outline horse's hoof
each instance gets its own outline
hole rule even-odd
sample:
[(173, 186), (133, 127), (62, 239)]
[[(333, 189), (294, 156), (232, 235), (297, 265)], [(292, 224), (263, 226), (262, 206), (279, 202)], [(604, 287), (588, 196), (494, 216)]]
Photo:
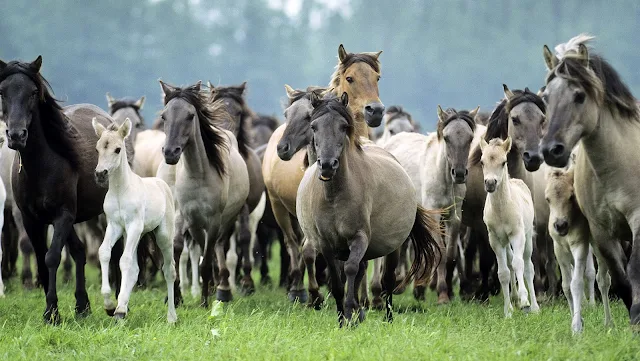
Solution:
[(308, 295), (306, 290), (302, 289), (303, 290), (290, 290), (288, 293), (288, 298), (290, 302), (294, 302), (305, 303), (308, 301)]
[(525, 306), (520, 309), (526, 314), (529, 314), (531, 311), (531, 307), (529, 306)]
[(376, 310), (383, 310), (385, 305), (385, 303), (381, 296), (375, 296), (372, 301), (372, 308)]
[(423, 301), (426, 299), (425, 295), (426, 291), (426, 287), (422, 286), (418, 286), (413, 289), (413, 295), (415, 299), (419, 301)]
[(23, 279), (22, 283), (25, 290), (31, 290), (35, 288), (35, 286), (32, 280), (30, 279)]
[(219, 289), (219, 287), (216, 291), (216, 298), (218, 301), (225, 302), (230, 302), (232, 299), (233, 298), (231, 290), (227, 290)]
[(59, 325), (61, 320), (60, 315), (57, 308), (51, 308), (53, 309), (48, 309), (44, 312), (43, 317), (45, 323), (48, 324), (55, 325)]
[(366, 316), (365, 310), (362, 307), (359, 311), (358, 318), (358, 322), (361, 323), (365, 320)]
[(240, 292), (245, 296), (249, 296), (255, 293), (255, 287), (253, 281), (249, 282), (241, 282)]
[(109, 317), (113, 317), (115, 313), (115, 308), (109, 309), (106, 308), (104, 309), (106, 313)]
[(371, 306), (371, 302), (369, 298), (368, 299), (368, 295), (367, 297), (362, 299), (361, 303), (361, 307), (365, 309), (369, 309)]
[(114, 316), (114, 320), (117, 322), (124, 320), (126, 315), (125, 313), (117, 312), (115, 312), (113, 318)]
[(438, 298), (437, 303), (437, 305), (445, 305), (450, 303), (451, 301), (447, 293), (441, 293)]
[(308, 307), (313, 308), (316, 310), (320, 310), (324, 302), (324, 297), (317, 291), (311, 291), (311, 296), (308, 303)]
[(393, 290), (393, 294), (395, 295), (399, 295), (404, 293), (406, 290), (406, 285), (402, 287), (397, 287)]
[(267, 276), (262, 277), (260, 281), (260, 284), (263, 286), (271, 286), (273, 283), (272, 278), (271, 280), (270, 276), (266, 275)]
[(86, 305), (82, 306), (76, 306), (75, 309), (76, 317), (80, 318), (84, 318), (88, 317), (91, 313), (91, 309), (90, 304), (87, 303)]

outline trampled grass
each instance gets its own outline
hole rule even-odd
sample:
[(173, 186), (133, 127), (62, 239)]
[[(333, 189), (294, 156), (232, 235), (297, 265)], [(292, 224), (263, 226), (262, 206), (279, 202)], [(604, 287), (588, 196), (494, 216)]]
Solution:
[(332, 298), (320, 312), (289, 303), (282, 289), (258, 286), (256, 294), (246, 297), (235, 295), (234, 301), (224, 306), (219, 316), (211, 317), (211, 310), (200, 308), (197, 301), (189, 296), (178, 310), (179, 322), (175, 325), (167, 325), (164, 282), (159, 280), (151, 290), (138, 290), (131, 296), (131, 309), (126, 322), (116, 324), (103, 312), (98, 273), (92, 266), (87, 266), (88, 286), (93, 312), (89, 317), (75, 320), (73, 309), (74, 303), (73, 284), (59, 285), (59, 301), (63, 322), (58, 326), (44, 326), (41, 317), (45, 304), (43, 290), (23, 291), (15, 277), (7, 283), (7, 297), (0, 300), (0, 360), (131, 360), (364, 360), (423, 360), (427, 359), (484, 360), (635, 360), (640, 359), (640, 343), (630, 330), (626, 308), (619, 302), (613, 302), (614, 329), (604, 329), (602, 306), (586, 307), (584, 312), (585, 330), (582, 335), (572, 337), (568, 307), (564, 299), (541, 303), (541, 313), (526, 315), (516, 310), (512, 319), (503, 319), (501, 296), (493, 298), (488, 304), (468, 303), (457, 299), (449, 306), (436, 306), (432, 295), (425, 304), (414, 301), (410, 292), (395, 297), (395, 318), (392, 324), (383, 323), (383, 312), (369, 311), (365, 322), (355, 328), (339, 329)]

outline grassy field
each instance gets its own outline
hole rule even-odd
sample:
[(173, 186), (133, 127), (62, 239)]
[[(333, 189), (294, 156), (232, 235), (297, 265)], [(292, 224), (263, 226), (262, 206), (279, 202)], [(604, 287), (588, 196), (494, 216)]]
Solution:
[(526, 315), (516, 310), (512, 319), (503, 319), (501, 297), (493, 298), (489, 304), (468, 303), (457, 300), (447, 306), (435, 306), (433, 294), (425, 304), (414, 301), (410, 292), (395, 297), (395, 319), (393, 325), (383, 322), (383, 312), (369, 311), (365, 322), (354, 328), (338, 329), (334, 301), (330, 300), (322, 310), (316, 311), (288, 302), (283, 291), (277, 288), (259, 287), (255, 295), (244, 297), (236, 295), (234, 301), (224, 306), (217, 316), (211, 317), (211, 311), (198, 307), (196, 300), (188, 297), (178, 311), (179, 322), (175, 325), (166, 324), (165, 290), (163, 281), (159, 281), (153, 289), (134, 292), (130, 302), (131, 310), (126, 322), (115, 324), (102, 310), (98, 272), (88, 265), (88, 286), (93, 312), (88, 318), (75, 320), (73, 311), (74, 301), (72, 284), (59, 286), (59, 304), (63, 320), (60, 326), (44, 326), (41, 317), (45, 304), (43, 290), (23, 291), (15, 277), (7, 283), (7, 297), (0, 300), (0, 360), (64, 360), (199, 360), (204, 359), (227, 360), (374, 360), (378, 359), (419, 360), (430, 359), (485, 360), (640, 360), (640, 342), (630, 331), (626, 309), (618, 302), (612, 304), (615, 325), (613, 329), (604, 329), (602, 307), (587, 307), (584, 312), (585, 330), (582, 335), (572, 337), (568, 307), (564, 299), (551, 302), (541, 302), (542, 313)]

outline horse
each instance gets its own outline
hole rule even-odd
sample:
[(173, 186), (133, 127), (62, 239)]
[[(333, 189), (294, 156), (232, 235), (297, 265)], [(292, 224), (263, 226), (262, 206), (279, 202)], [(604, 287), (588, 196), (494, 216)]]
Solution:
[[(439, 231), (439, 226), (428, 211), (424, 210), (415, 200), (415, 192), (410, 178), (391, 154), (376, 146), (363, 146), (356, 132), (356, 123), (348, 108), (348, 95), (344, 92), (341, 97), (321, 100), (313, 95), (311, 100), (314, 107), (312, 115), (313, 149), (317, 158), (307, 169), (298, 189), (297, 202), (297, 216), (307, 241), (320, 251), (326, 260), (331, 280), (331, 290), (337, 305), (338, 320), (341, 326), (351, 321), (355, 310), (359, 323), (364, 320), (364, 311), (358, 303), (357, 289), (365, 274), (366, 261), (379, 257), (385, 257), (384, 287), (386, 294), (386, 320), (392, 322), (392, 296), (395, 285), (395, 269), (398, 263), (399, 247), (410, 237), (415, 253), (415, 261), (405, 282), (409, 276), (421, 279), (430, 276), (430, 270), (436, 261), (437, 247), (433, 234)], [(344, 272), (347, 282), (347, 297), (344, 303), (344, 286), (336, 260), (344, 261)]]
[[(538, 170), (542, 161), (538, 146), (545, 124), (545, 105), (540, 97), (528, 90), (511, 90), (503, 83), (504, 97), (493, 111), (490, 118), (484, 138), (488, 142), (494, 138), (506, 139), (508, 135), (514, 140), (507, 158), (508, 171), (511, 178), (521, 179), (532, 189), (534, 188), (531, 173)], [(477, 146), (472, 151), (469, 161), (469, 173), (467, 181), (467, 190), (462, 209), (462, 224), (470, 228), (470, 241), (465, 253), (466, 266), (465, 264), (466, 279), (471, 281), (475, 252), (477, 248), (480, 258), (481, 286), (476, 290), (475, 297), (481, 300), (487, 300), (490, 291), (489, 278), (495, 260), (488, 242), (488, 236), (485, 223), (482, 218), (486, 195), (480, 162), (482, 154), (481, 148)], [(469, 291), (469, 284), (461, 284), (461, 294)]]
[[(98, 153), (98, 163), (95, 170), (96, 183), (108, 187), (104, 202), (104, 208), (107, 219), (105, 237), (99, 249), (102, 275), (101, 293), (104, 298), (104, 306), (108, 314), (112, 314), (117, 319), (123, 319), (128, 312), (128, 305), (131, 293), (138, 278), (139, 267), (136, 255), (141, 236), (152, 231), (163, 256), (163, 271), (167, 286), (168, 300), (174, 300), (174, 284), (176, 277), (175, 263), (173, 258), (174, 200), (168, 185), (158, 178), (143, 178), (135, 174), (131, 169), (127, 159), (125, 139), (132, 136), (132, 121), (127, 117), (121, 125), (116, 122), (106, 128), (93, 117), (92, 125), (98, 138), (96, 149)], [(117, 298), (117, 308), (113, 304), (109, 279), (109, 269), (112, 247), (122, 236), (126, 236), (124, 252), (120, 260), (120, 267), (122, 275), (121, 291)], [(174, 302), (167, 302), (168, 308), (167, 321), (175, 324), (177, 317)]]
[[(0, 230), (3, 228), (5, 219), (4, 218), (4, 211), (7, 194), (4, 183), (0, 178), (0, 208), (3, 212), (0, 212)], [(6, 123), (0, 120), (0, 148), (4, 145), (6, 138)], [(0, 298), (5, 298), (5, 288), (2, 277), (2, 272), (0, 272)], [(2, 240), (0, 237), (0, 269), (2, 269), (1, 264), (3, 255), (2, 248)]]
[[(95, 105), (81, 104), (61, 108), (49, 91), (48, 82), (41, 76), (42, 57), (38, 56), (32, 63), (14, 61), (7, 63), (0, 61), (0, 88), (7, 125), (8, 147), (18, 151), (19, 156), (15, 158), (12, 171), (12, 188), (16, 204), (21, 212), (24, 225), (35, 251), (38, 267), (38, 278), (46, 294), (46, 308), (43, 315), (45, 322), (57, 324), (60, 320), (56, 287), (56, 271), (60, 263), (62, 247), (66, 244), (76, 264), (76, 312), (80, 317), (91, 311), (86, 289), (84, 266), (86, 261), (84, 246), (74, 230), (73, 224), (91, 219), (102, 213), (102, 205), (106, 191), (95, 183), (93, 174), (97, 161), (97, 155), (94, 148), (97, 139), (90, 124), (93, 117), (105, 126), (112, 122), (108, 114)], [(54, 230), (51, 246), (47, 251), (46, 232), (48, 224), (53, 224)]]
[[(304, 149), (290, 156), (287, 162), (282, 162), (277, 153), (288, 153), (291, 146), (279, 143), (285, 128), (286, 124), (279, 127), (273, 134), (266, 149), (262, 168), (265, 184), (275, 218), (284, 236), (290, 258), (290, 273), (289, 277), (290, 285), (288, 292), (289, 299), (304, 302), (309, 298), (304, 288), (302, 280), (303, 272), (300, 251), (300, 236), (296, 230), (297, 226), (296, 213), (296, 198), (298, 186), (303, 175), (302, 168), (307, 157)], [(380, 66), (379, 57), (382, 52), (366, 53), (348, 53), (341, 43), (338, 49), (338, 62), (332, 75), (329, 87), (334, 94), (347, 93), (351, 100), (349, 107), (355, 116), (356, 134), (362, 137), (369, 137), (369, 127), (375, 127), (380, 126), (384, 112), (384, 107), (379, 98), (378, 82), (380, 78)], [(290, 86), (285, 86), (291, 104), (292, 97), (296, 93)], [(316, 258), (310, 256), (316, 252), (308, 252), (309, 257), (306, 261), (311, 262)]]
[(251, 129), (254, 149), (258, 149), (257, 148), (268, 143), (270, 138), (273, 133), (280, 125), (279, 121), (276, 117), (262, 114), (257, 114), (252, 120), (252, 125)]
[[(568, 164), (572, 149), (577, 145), (582, 146), (576, 157), (574, 169), (574, 184), (576, 200), (589, 225), (590, 241), (595, 253), (601, 253), (611, 275), (613, 285), (629, 310), (631, 326), (637, 327), (640, 322), (640, 222), (640, 196), (636, 182), (640, 162), (635, 154), (632, 146), (640, 136), (640, 110), (633, 95), (614, 68), (601, 55), (591, 54), (585, 45), (592, 37), (579, 34), (561, 47), (558, 55), (552, 53), (546, 45), (542, 50), (548, 70), (543, 97), (547, 104), (548, 130), (542, 139), (540, 145), (545, 162), (554, 167), (563, 167)], [(632, 249), (628, 264), (620, 242), (615, 240), (632, 240)]]
[(145, 129), (145, 122), (140, 112), (143, 108), (145, 101), (145, 95), (138, 99), (129, 98), (127, 97), (119, 99), (113, 98), (110, 93), (106, 93), (106, 97), (108, 105), (108, 110), (114, 120), (118, 124), (122, 124), (128, 118), (132, 121), (133, 127), (131, 130), (131, 134), (132, 142), (135, 144), (138, 133)]
[(418, 132), (419, 126), (412, 118), (411, 114), (407, 112), (400, 106), (393, 105), (387, 109), (383, 118), (384, 128), (382, 133), (376, 140), (376, 144), (383, 145), (393, 136), (402, 132)]
[[(227, 112), (220, 103), (210, 103), (208, 95), (201, 91), (201, 81), (187, 87), (176, 87), (159, 81), (164, 95), (165, 105), (161, 115), (167, 136), (163, 154), (167, 165), (177, 165), (175, 169), (175, 194), (184, 226), (195, 244), (204, 249), (204, 257), (200, 266), (203, 280), (201, 299), (201, 305), (208, 308), (209, 286), (214, 282), (214, 248), (217, 272), (216, 298), (220, 301), (229, 302), (232, 297), (229, 281), (229, 271), (226, 265), (225, 248), (235, 227), (235, 222), (246, 202), (249, 195), (249, 178), (247, 167), (240, 154), (237, 140), (232, 133), (220, 126), (229, 121)], [(181, 254), (183, 245), (174, 241), (174, 257)], [(196, 262), (191, 269), (198, 268)], [(199, 279), (194, 276), (194, 283)]]
[[(445, 113), (438, 105), (437, 112), (438, 118), (437, 131), (428, 135), (416, 133), (401, 133), (389, 138), (383, 147), (395, 157), (409, 175), (416, 191), (414, 197), (421, 206), (427, 209), (449, 209), (448, 213), (434, 217), (445, 229), (445, 239), (436, 234), (436, 238), (445, 256), (445, 262), (441, 262), (437, 269), (437, 280), (438, 304), (448, 303), (453, 295), (452, 280), (457, 254), (461, 223), (462, 201), (465, 197), (470, 149), (478, 144), (485, 131), (484, 127), (476, 124), (474, 119), (480, 107), (470, 111), (458, 111), (449, 108)], [(374, 291), (374, 304), (379, 304), (381, 300), (379, 295), (380, 287), (378, 267), (376, 267), (374, 279), (376, 286), (371, 286)], [(425, 286), (417, 283), (414, 287), (414, 295), (420, 299), (424, 299)]]
[[(261, 170), (261, 161), (252, 148), (252, 141), (251, 126), (255, 115), (248, 106), (245, 99), (246, 82), (236, 86), (221, 86), (215, 87), (209, 82), (209, 89), (212, 102), (220, 102), (230, 116), (231, 121), (222, 126), (234, 134), (237, 140), (240, 152), (247, 167), (250, 184), (250, 190), (246, 206), (239, 217), (237, 229), (229, 251), (237, 258), (235, 264), (229, 264), (232, 282), (235, 283), (236, 263), (241, 262), (244, 275), (240, 281), (242, 293), (249, 294), (255, 292), (255, 286), (251, 274), (252, 265), (251, 256), (251, 245), (255, 243), (256, 231), (259, 222), (263, 215), (266, 201), (263, 196), (265, 188)], [(235, 255), (236, 250), (235, 241), (240, 251), (239, 257)]]
[(483, 218), (488, 230), (490, 245), (495, 253), (498, 267), (498, 277), (500, 282), (504, 300), (504, 313), (506, 318), (511, 317), (513, 310), (510, 297), (510, 284), (515, 293), (516, 281), (519, 305), (524, 311), (539, 312), (533, 283), (534, 269), (531, 257), (533, 249), (534, 217), (535, 213), (531, 192), (526, 184), (520, 179), (511, 179), (508, 172), (507, 159), (512, 143), (511, 138), (507, 137), (505, 141), (499, 138), (495, 138), (488, 143), (485, 139), (481, 139), (480, 145), (482, 149), (481, 165), (483, 170), (485, 189), (488, 193), (483, 213)]
[(598, 278), (598, 285), (603, 302), (605, 314), (605, 327), (612, 327), (612, 322), (608, 294), (611, 280), (605, 264), (599, 262), (598, 272), (596, 275), (592, 249), (589, 244), (589, 228), (587, 220), (582, 213), (575, 199), (574, 180), (574, 168), (566, 170), (550, 168), (547, 172), (547, 185), (545, 191), (545, 196), (551, 210), (549, 225), (549, 230), (554, 242), (554, 251), (559, 264), (562, 278), (562, 288), (569, 305), (572, 321), (571, 328), (574, 333), (579, 333), (583, 329), (581, 310), (582, 299), (585, 294), (584, 286), (586, 281), (588, 301), (590, 305), (595, 305), (594, 280)]

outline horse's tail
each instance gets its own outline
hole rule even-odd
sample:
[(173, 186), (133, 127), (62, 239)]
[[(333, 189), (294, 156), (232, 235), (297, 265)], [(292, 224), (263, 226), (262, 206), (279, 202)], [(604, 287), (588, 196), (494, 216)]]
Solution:
[(441, 258), (441, 251), (436, 240), (433, 235), (436, 233), (443, 233), (439, 223), (432, 216), (443, 212), (440, 210), (427, 210), (419, 205), (417, 207), (415, 220), (409, 237), (413, 245), (415, 256), (411, 267), (405, 278), (395, 289), (402, 289), (414, 278), (421, 283), (428, 283)]
[(253, 116), (249, 114), (245, 114), (241, 119), (240, 124), (237, 125), (237, 132), (236, 137), (238, 144), (238, 149), (243, 158), (247, 159), (248, 155), (253, 143), (252, 139), (251, 130), (252, 120)]

